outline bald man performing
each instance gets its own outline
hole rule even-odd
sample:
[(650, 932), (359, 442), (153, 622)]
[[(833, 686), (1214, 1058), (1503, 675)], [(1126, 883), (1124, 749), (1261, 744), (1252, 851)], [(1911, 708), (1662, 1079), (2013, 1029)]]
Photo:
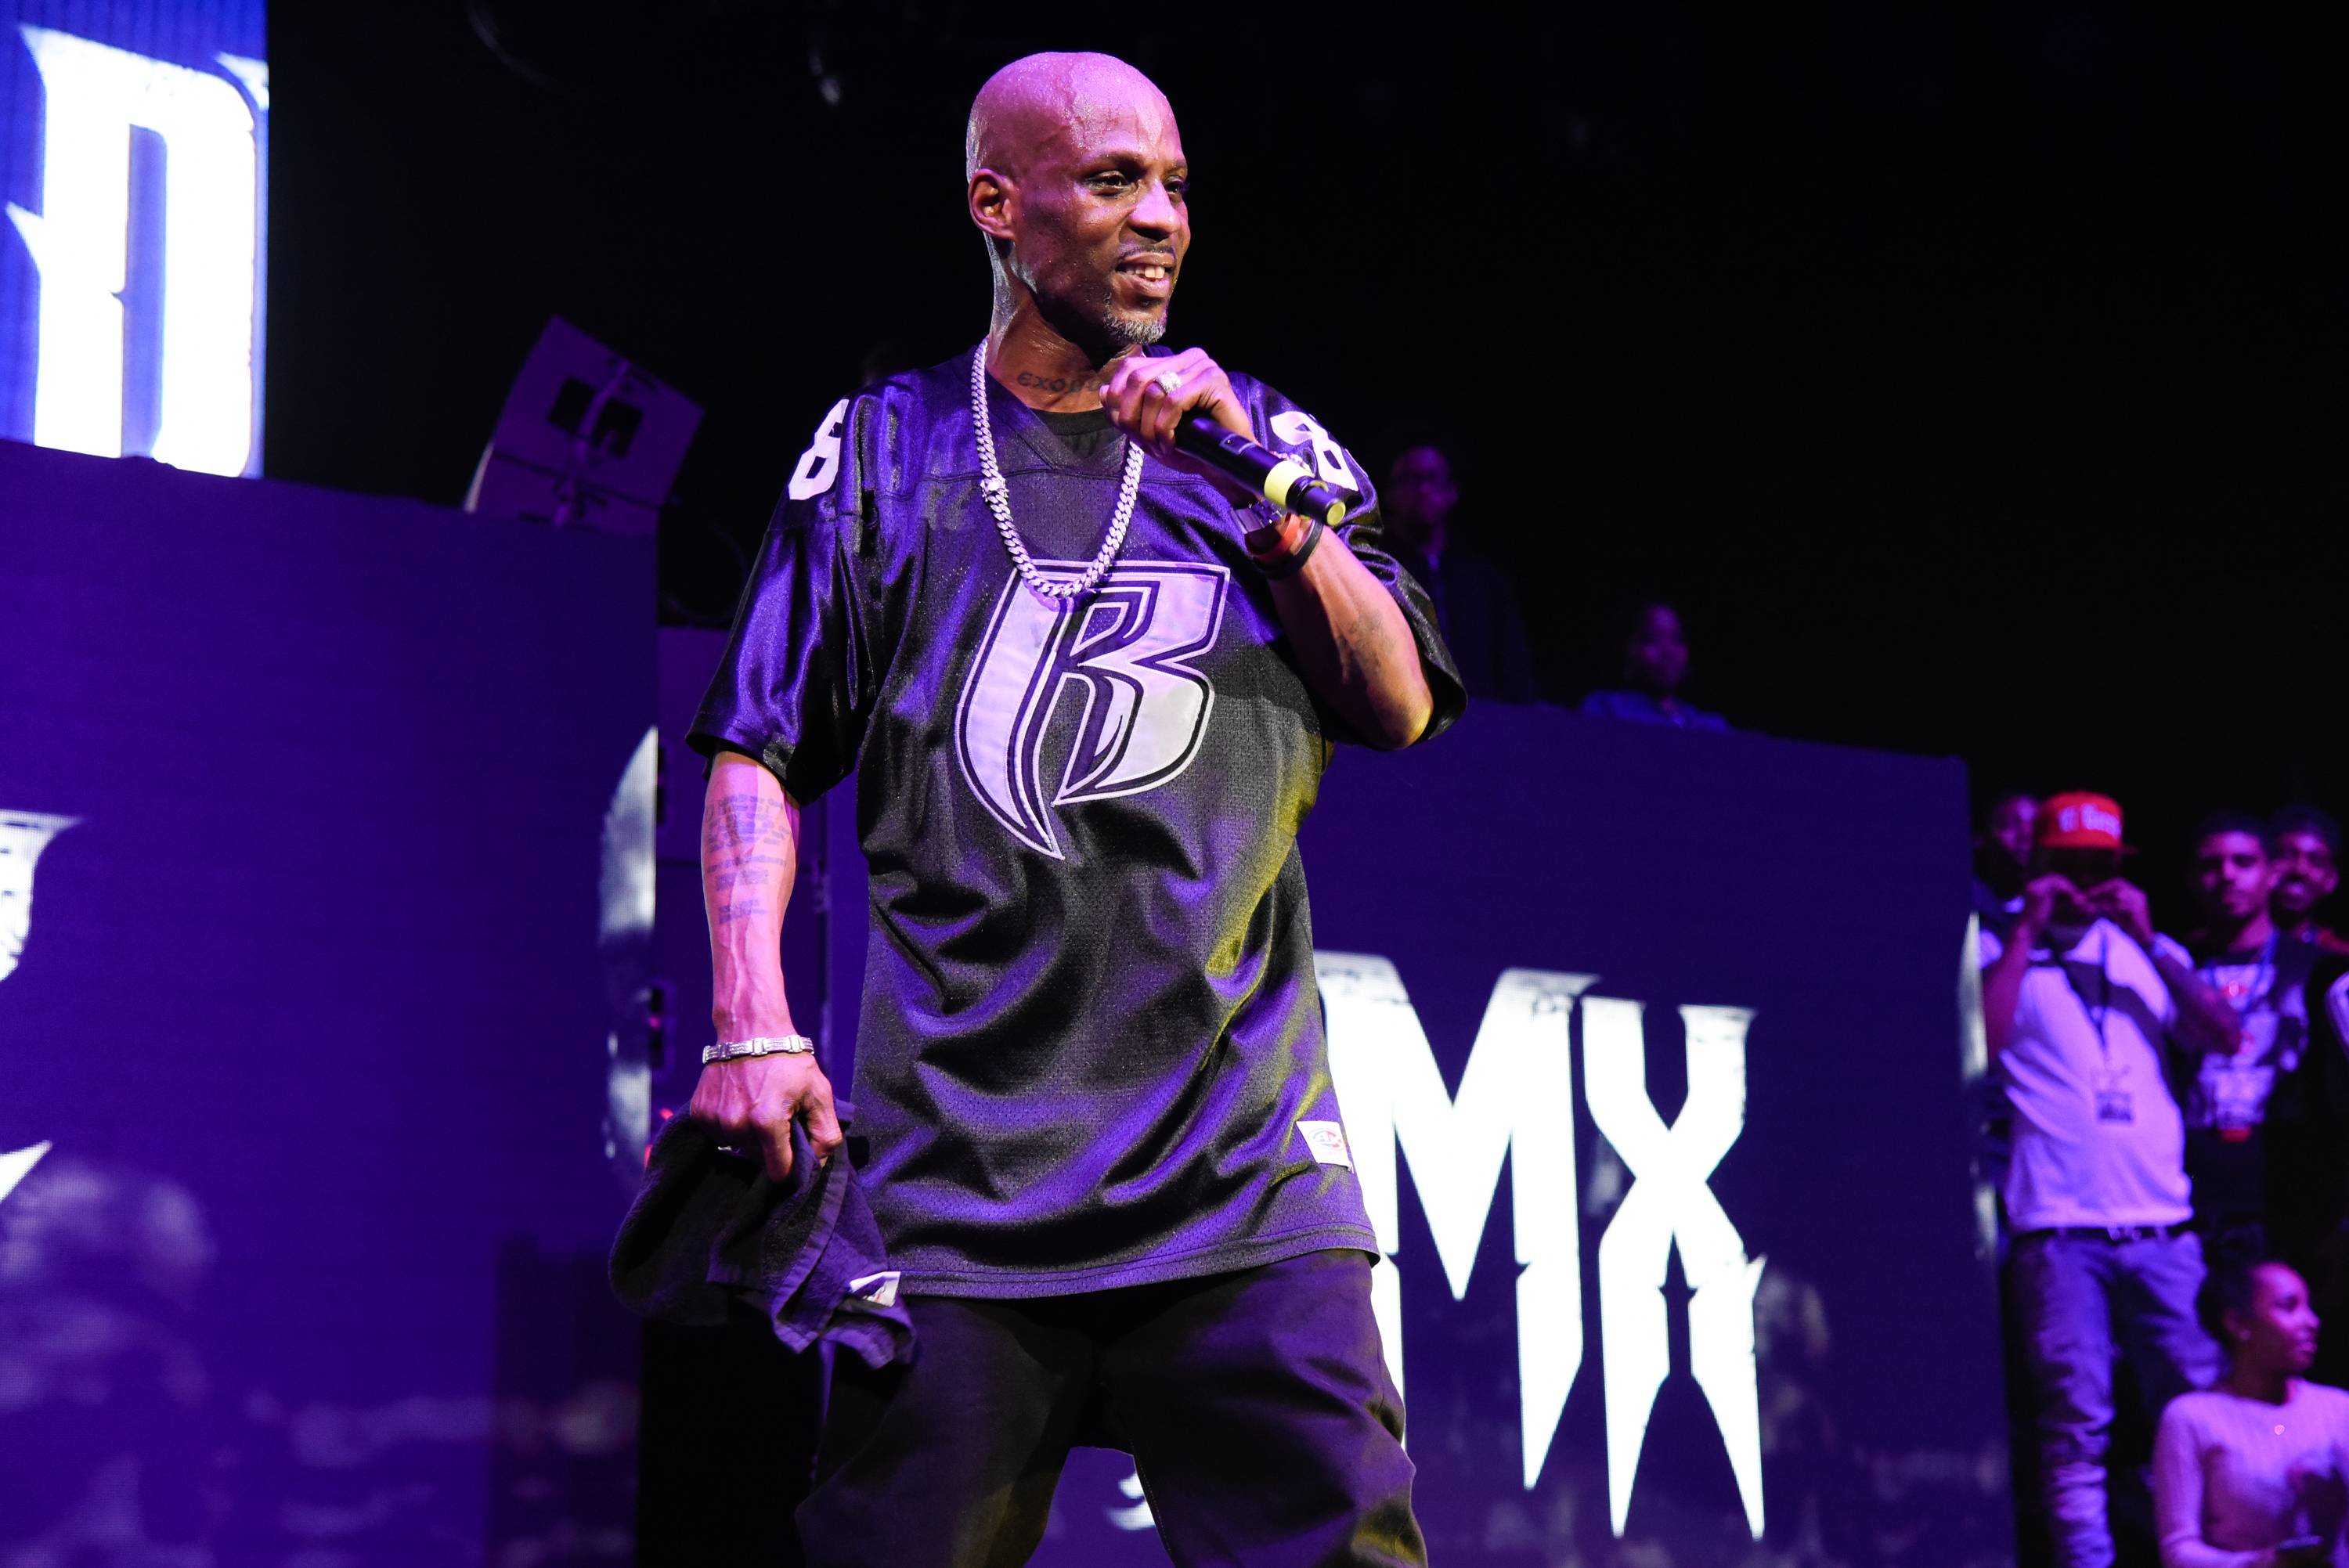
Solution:
[[(785, 1174), (797, 1118), (820, 1157), (841, 1146), (831, 1087), (796, 1029), (777, 960), (781, 918), (795, 876), (799, 806), (854, 770), (873, 921), (854, 1068), (866, 1185), (916, 1330), (915, 1363), (879, 1373), (838, 1357), (814, 1489), (798, 1517), (812, 1563), (1012, 1565), (1032, 1553), (1073, 1434), (1099, 1422), (1131, 1449), (1164, 1542), (1177, 1563), (1423, 1563), (1397, 1394), (1384, 1369), (1370, 1294), (1375, 1248), (1328, 1070), (1298, 833), (1337, 740), (1400, 748), (1449, 726), (1464, 700), (1424, 593), (1379, 547), (1374, 498), (1361, 469), (1308, 413), (1198, 350), (1158, 347), (1191, 243), (1187, 169), (1171, 107), (1145, 77), (1106, 56), (1045, 54), (1012, 63), (986, 83), (968, 120), (967, 205), (993, 265), (993, 311), (985, 341), (940, 366), (888, 379), (835, 405), (791, 476), (691, 742), (712, 759), (704, 837), (719, 1047), (695, 1089), (691, 1115)], [(1282, 514), (1174, 450), (1176, 420), (1195, 411), (1294, 456), (1356, 502), (1337, 527)]]

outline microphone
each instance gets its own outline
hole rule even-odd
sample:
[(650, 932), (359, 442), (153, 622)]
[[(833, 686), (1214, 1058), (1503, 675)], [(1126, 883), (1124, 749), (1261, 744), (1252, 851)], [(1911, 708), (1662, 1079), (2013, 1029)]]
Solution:
[(1350, 504), (1340, 493), (1314, 477), (1313, 470), (1300, 462), (1270, 450), (1247, 436), (1230, 431), (1208, 415), (1191, 415), (1178, 424), (1174, 437), (1175, 448), (1206, 462), (1276, 504), (1308, 517), (1319, 517), (1330, 528), (1341, 522)]

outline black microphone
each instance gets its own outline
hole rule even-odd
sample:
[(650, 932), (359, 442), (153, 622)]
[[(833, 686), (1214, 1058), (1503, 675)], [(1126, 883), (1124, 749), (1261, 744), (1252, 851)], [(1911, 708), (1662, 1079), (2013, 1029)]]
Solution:
[(1174, 437), (1175, 448), (1201, 459), (1287, 510), (1309, 517), (1318, 517), (1333, 528), (1341, 522), (1350, 504), (1340, 492), (1317, 479), (1308, 465), (1270, 450), (1247, 436), (1230, 431), (1208, 415), (1192, 415), (1179, 421)]

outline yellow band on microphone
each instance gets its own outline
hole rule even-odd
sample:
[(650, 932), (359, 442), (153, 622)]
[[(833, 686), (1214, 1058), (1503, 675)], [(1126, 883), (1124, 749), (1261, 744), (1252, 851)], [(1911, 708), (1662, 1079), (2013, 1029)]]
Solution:
[(1267, 474), (1262, 491), (1270, 501), (1285, 508), (1288, 505), (1288, 492), (1299, 481), (1311, 478), (1311, 470), (1293, 459), (1282, 459)]

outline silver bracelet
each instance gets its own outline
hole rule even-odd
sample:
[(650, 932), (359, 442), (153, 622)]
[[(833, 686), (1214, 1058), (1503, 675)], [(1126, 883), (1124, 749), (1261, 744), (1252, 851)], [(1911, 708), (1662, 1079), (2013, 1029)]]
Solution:
[(719, 1043), (705, 1048), (701, 1056), (704, 1065), (725, 1061), (779, 1054), (809, 1055), (816, 1050), (816, 1042), (806, 1036), (794, 1034), (781, 1037), (756, 1037), (738, 1041)]

